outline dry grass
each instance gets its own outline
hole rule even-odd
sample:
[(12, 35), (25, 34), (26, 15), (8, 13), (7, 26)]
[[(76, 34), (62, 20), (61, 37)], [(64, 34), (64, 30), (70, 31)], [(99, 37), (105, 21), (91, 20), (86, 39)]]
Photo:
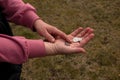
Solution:
[[(25, 0), (23, 1), (29, 2), (36, 7), (38, 11), (38, 15), (40, 15), (42, 19), (48, 23), (57, 27), (68, 34), (79, 26), (85, 27), (89, 26), (95, 29), (95, 38), (85, 47), (88, 52), (86, 53), (88, 54), (66, 55), (68, 56), (64, 55), (55, 56), (33, 59), (29, 60), (28, 62), (24, 64), (23, 73), (22, 72), (21, 80), (120, 80), (120, 0)], [(14, 33), (17, 35), (22, 35), (27, 37), (28, 38), (39, 38), (39, 36), (34, 33), (33, 33), (27, 29), (26, 29), (20, 27), (16, 27), (18, 28), (13, 27)]]

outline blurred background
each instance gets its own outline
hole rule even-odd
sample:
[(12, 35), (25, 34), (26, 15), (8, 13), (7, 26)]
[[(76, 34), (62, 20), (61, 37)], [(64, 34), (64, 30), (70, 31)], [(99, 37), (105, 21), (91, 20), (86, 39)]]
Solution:
[[(95, 31), (95, 35), (94, 39), (85, 46), (86, 51), (88, 52), (85, 54), (64, 55), (51, 56), (33, 59), (31, 59), (28, 61), (23, 65), (23, 69), (21, 77), (21, 80), (120, 80), (120, 0), (23, 0), (33, 5), (37, 10), (37, 14), (46, 22), (57, 27), (58, 28), (68, 34), (72, 32), (74, 30), (79, 27), (85, 27), (83, 28), (89, 27), (93, 28)], [(32, 39), (37, 39), (42, 38), (36, 33), (31, 31), (31, 30), (24, 27), (18, 26), (20, 25), (11, 24), (12, 26), (13, 31), (15, 35), (24, 36), (27, 38)]]

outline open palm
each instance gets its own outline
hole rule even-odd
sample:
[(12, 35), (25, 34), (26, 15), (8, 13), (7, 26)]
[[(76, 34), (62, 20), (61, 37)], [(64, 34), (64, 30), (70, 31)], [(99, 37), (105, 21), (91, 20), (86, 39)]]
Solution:
[[(89, 28), (89, 27), (84, 29), (80, 27), (80, 28), (77, 29), (70, 34), (69, 33), (68, 37), (71, 41), (71, 43), (66, 43), (68, 44), (67, 46), (65, 41), (61, 39), (57, 39), (55, 43), (55, 48), (57, 53), (64, 53), (62, 54), (66, 53), (64, 54), (77, 53), (84, 53), (85, 51), (83, 47), (83, 46), (89, 42), (94, 36), (93, 31), (93, 29)], [(82, 41), (78, 42), (74, 42), (72, 41), (74, 37), (77, 37), (82, 38)]]

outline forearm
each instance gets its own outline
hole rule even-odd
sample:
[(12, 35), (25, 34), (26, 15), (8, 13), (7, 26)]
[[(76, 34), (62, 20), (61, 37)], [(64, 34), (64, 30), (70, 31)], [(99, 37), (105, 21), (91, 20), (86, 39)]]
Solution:
[(0, 48), (0, 62), (7, 62), (16, 64), (20, 64), (25, 62), (29, 59), (27, 58), (33, 58), (46, 56), (45, 46), (43, 41), (41, 40), (29, 40), (22, 37), (13, 37), (5, 35), (0, 35), (0, 45), (1, 43)]
[(39, 17), (36, 13), (36, 11), (34, 7), (27, 3), (26, 5), (22, 0), (0, 0), (0, 7), (2, 7), (3, 11), (3, 12), (5, 15), (8, 21), (21, 25), (28, 27), (32, 29), (33, 29), (34, 22), (38, 19), (39, 19)]

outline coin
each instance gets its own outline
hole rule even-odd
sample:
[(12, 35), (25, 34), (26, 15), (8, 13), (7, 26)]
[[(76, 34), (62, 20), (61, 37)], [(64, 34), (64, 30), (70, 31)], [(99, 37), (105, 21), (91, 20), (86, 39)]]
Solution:
[(70, 43), (66, 42), (65, 43), (66, 46), (70, 46)]
[(78, 42), (82, 40), (82, 38), (76, 37), (74, 37), (73, 40), (73, 42)]

